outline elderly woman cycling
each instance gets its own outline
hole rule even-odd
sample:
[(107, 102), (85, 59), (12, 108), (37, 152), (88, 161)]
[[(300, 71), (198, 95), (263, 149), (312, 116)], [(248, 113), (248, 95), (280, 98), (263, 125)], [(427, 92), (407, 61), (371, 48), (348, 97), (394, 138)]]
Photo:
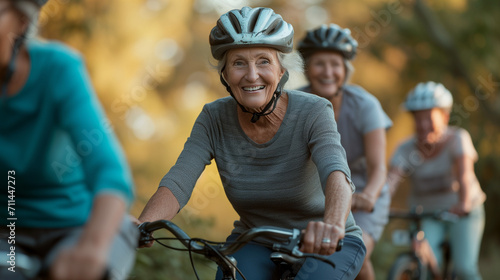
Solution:
[(385, 152), (386, 148), (386, 131), (392, 124), (376, 97), (369, 93), (359, 86), (348, 83), (354, 69), (351, 63), (356, 54), (358, 43), (351, 37), (349, 29), (344, 29), (334, 24), (321, 26), (309, 31), (298, 45), (298, 49), (305, 60), (305, 73), (309, 83), (303, 90), (320, 96), (328, 100), (332, 103), (334, 110), (342, 145), (346, 151), (347, 160), (356, 189), (352, 201), (352, 209), (354, 218), (363, 231), (363, 238), (367, 251), (365, 260), (357, 279), (370, 280), (375, 279), (374, 269), (371, 263), (370, 257), (376, 243), (380, 238), (388, 218), (388, 211), (390, 203), (390, 197), (387, 185), (385, 184), (386, 172)]
[(411, 186), (410, 201), (410, 207), (422, 207), (425, 212), (446, 210), (461, 216), (458, 222), (437, 221), (430, 218), (423, 220), (422, 227), (426, 238), (435, 253), (438, 263), (442, 263), (441, 244), (445, 238), (449, 238), (454, 269), (459, 279), (481, 279), (477, 265), (484, 226), (484, 211), (483, 204), (486, 197), (479, 184), (474, 171), (474, 163), (477, 159), (477, 154), (468, 132), (464, 129), (448, 125), (453, 99), (451, 94), (442, 84), (433, 82), (425, 82), (419, 84), (409, 93), (405, 102), (406, 109), (411, 112), (415, 123), (415, 135), (401, 144), (397, 149), (391, 160), (388, 180), (392, 194), (403, 179), (409, 177)]
[[(213, 56), (219, 63), (219, 71), (222, 82), (231, 96), (206, 104), (196, 121), (183, 150), (176, 163), (160, 182), (160, 187), (149, 201), (139, 219), (143, 222), (161, 219), (171, 219), (187, 202), (198, 178), (210, 160), (215, 159), (227, 197), (241, 218), (234, 223), (234, 228), (227, 240), (232, 240), (244, 231), (253, 227), (269, 225), (290, 228), (300, 228), (305, 230), (301, 251), (326, 255), (337, 265), (334, 273), (329, 265), (310, 259), (306, 261), (307, 268), (313, 267), (318, 269), (302, 269), (298, 274), (309, 279), (353, 279), (360, 269), (365, 253), (365, 248), (361, 238), (361, 230), (355, 223), (350, 210), (350, 202), (354, 186), (351, 181), (344, 150), (341, 145), (331, 105), (327, 100), (299, 91), (284, 91), (283, 86), (287, 79), (287, 69), (291, 63), (296, 64), (298, 56), (290, 57), (293, 43), (293, 27), (268, 8), (244, 8), (223, 14), (210, 34), (210, 44)], [(269, 258), (270, 249), (257, 244), (249, 244), (234, 255), (243, 274), (249, 279), (271, 279), (276, 266)], [(334, 252), (340, 238), (344, 238), (344, 246), (340, 252)]]
[[(10, 223), (7, 209), (0, 211), (0, 250), (8, 250), (14, 247), (18, 260), (22, 260), (21, 255), (26, 254), (42, 260), (43, 272), (50, 273), (50, 279), (80, 279), (84, 280), (101, 279), (107, 274), (112, 279), (125, 279), (133, 265), (138, 232), (134, 224), (124, 216), (133, 198), (133, 183), (125, 158), (113, 133), (108, 129), (105, 116), (90, 83), (83, 59), (79, 54), (59, 42), (35, 39), (37, 18), (42, 6), (48, 0), (0, 0), (0, 165), (0, 174), (12, 180), (10, 186), (15, 188), (10, 205), (15, 211), (15, 240), (7, 239), (12, 233), (6, 225)], [(3, 268), (0, 272), (0, 279), (25, 279), (19, 268), (14, 273)], [(0, 204), (7, 207), (7, 194), (1, 196)]]

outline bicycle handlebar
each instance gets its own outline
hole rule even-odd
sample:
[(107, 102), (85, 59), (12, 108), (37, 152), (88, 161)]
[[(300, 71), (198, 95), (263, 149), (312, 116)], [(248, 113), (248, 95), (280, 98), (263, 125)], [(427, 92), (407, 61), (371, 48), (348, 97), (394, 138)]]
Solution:
[(430, 218), (443, 221), (454, 222), (458, 221), (459, 216), (455, 214), (445, 210), (439, 210), (427, 212), (417, 211), (413, 210), (409, 210), (391, 209), (389, 215), (390, 218), (406, 219), (415, 220), (420, 220), (424, 218)]
[[(302, 235), (300, 229), (287, 229), (269, 226), (263, 226), (250, 229), (239, 235), (234, 242), (224, 243), (216, 247), (217, 251), (225, 256), (233, 254), (240, 249), (246, 244), (254, 240), (258, 237), (279, 238), (287, 239), (287, 242), (278, 242), (272, 243), (272, 249), (277, 252), (285, 253), (298, 258), (311, 257), (326, 262), (335, 267), (335, 264), (330, 261), (324, 256), (317, 254), (310, 254), (301, 252), (298, 248)], [(139, 226), (141, 233), (139, 244), (141, 246), (147, 242), (152, 240), (151, 233), (160, 229), (165, 229), (172, 233), (184, 246), (193, 252), (206, 255), (208, 251), (212, 252), (213, 248), (207, 250), (206, 246), (202, 245), (193, 239), (173, 222), (166, 220), (159, 220), (152, 222), (145, 222)], [(336, 251), (340, 251), (343, 244), (343, 239), (340, 239), (337, 245)]]

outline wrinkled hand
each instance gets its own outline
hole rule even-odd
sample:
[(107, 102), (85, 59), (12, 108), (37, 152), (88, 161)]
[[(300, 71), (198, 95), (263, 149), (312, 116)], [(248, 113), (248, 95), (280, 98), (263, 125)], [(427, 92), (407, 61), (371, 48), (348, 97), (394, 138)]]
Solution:
[(50, 273), (51, 279), (56, 280), (99, 280), (103, 278), (106, 271), (107, 259), (108, 251), (101, 246), (97, 246), (90, 244), (83, 244), (83, 243), (61, 251), (55, 260), (51, 268)]
[(363, 192), (358, 192), (360, 193), (354, 193), (352, 197), (351, 205), (351, 209), (353, 212), (356, 211), (360, 211), (371, 212), (373, 211), (376, 200), (376, 198)]
[[(152, 241), (148, 241), (143, 245), (138, 246), (138, 248), (149, 248), (153, 246), (154, 242), (153, 239)], [(139, 226), (142, 222), (135, 217), (133, 216), (129, 216), (130, 220), (137, 226)], [(151, 236), (152, 238), (152, 233)], [(142, 235), (141, 236), (142, 238)]]
[[(345, 229), (337, 226), (318, 221), (313, 221), (308, 223), (308, 225), (303, 235), (300, 251), (307, 253), (312, 253), (324, 255), (330, 255), (335, 253), (337, 247), (338, 241), (344, 237), (345, 233)], [(328, 240), (331, 242), (322, 242)]]

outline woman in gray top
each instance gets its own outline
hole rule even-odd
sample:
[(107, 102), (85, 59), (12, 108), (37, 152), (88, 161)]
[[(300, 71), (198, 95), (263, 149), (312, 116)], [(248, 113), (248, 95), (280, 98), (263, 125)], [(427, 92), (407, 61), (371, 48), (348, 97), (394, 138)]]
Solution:
[(410, 207), (422, 207), (424, 212), (444, 210), (457, 214), (460, 218), (458, 222), (445, 222), (426, 218), (421, 224), (426, 238), (434, 252), (438, 263), (442, 262), (441, 245), (447, 235), (451, 246), (453, 266), (459, 279), (481, 279), (478, 269), (477, 264), (484, 225), (484, 211), (483, 204), (486, 197), (479, 184), (474, 171), (474, 163), (477, 159), (477, 155), (468, 132), (458, 127), (448, 126), (449, 117), (453, 102), (452, 95), (442, 84), (431, 82), (419, 83), (409, 94), (405, 102), (406, 109), (411, 112), (415, 121), (415, 135), (401, 144), (397, 149), (391, 160), (388, 178), (391, 193), (395, 192), (396, 188), (405, 177), (409, 177), (411, 186), (410, 201)]
[(376, 98), (361, 87), (347, 84), (353, 71), (351, 61), (356, 54), (357, 42), (351, 37), (349, 29), (343, 29), (334, 24), (321, 26), (308, 32), (297, 47), (305, 60), (305, 74), (310, 84), (301, 90), (313, 93), (330, 101), (333, 106), (335, 119), (338, 125), (338, 131), (341, 136), (341, 144), (345, 149), (348, 163), (352, 176), (352, 180), (356, 187), (356, 191), (353, 196), (351, 208), (356, 222), (363, 231), (363, 239), (367, 249), (366, 258), (357, 279), (375, 279), (374, 271), (370, 259), (376, 241), (378, 241), (388, 220), (388, 211), (390, 204), (390, 199), (388, 188), (385, 184), (386, 178), (386, 165), (385, 161), (386, 143), (386, 131), (392, 124)]
[[(197, 180), (206, 166), (214, 159), (216, 163), (227, 197), (241, 218), (235, 222), (230, 240), (250, 228), (269, 225), (290, 228), (299, 228), (305, 231), (300, 250), (304, 252), (327, 255), (337, 265), (334, 271), (327, 265), (308, 258), (310, 264), (298, 273), (305, 279), (352, 279), (357, 275), (365, 253), (360, 231), (350, 212), (350, 202), (354, 186), (351, 181), (344, 150), (341, 145), (330, 103), (321, 98), (297, 91), (283, 91), (283, 85), (288, 78), (287, 70), (290, 64), (297, 63), (298, 55), (290, 57), (293, 44), (293, 27), (268, 8), (253, 8), (245, 7), (240, 10), (233, 10), (221, 16), (209, 37), (213, 57), (218, 61), (221, 80), (231, 97), (222, 98), (204, 106), (176, 163), (163, 178), (157, 191), (149, 201), (139, 219), (141, 222), (173, 218), (188, 201)], [(249, 244), (234, 255), (243, 274), (249, 279), (271, 279), (275, 266), (269, 258), (269, 249), (257, 244)], [(340, 238), (344, 238), (344, 246), (340, 252), (334, 252)]]

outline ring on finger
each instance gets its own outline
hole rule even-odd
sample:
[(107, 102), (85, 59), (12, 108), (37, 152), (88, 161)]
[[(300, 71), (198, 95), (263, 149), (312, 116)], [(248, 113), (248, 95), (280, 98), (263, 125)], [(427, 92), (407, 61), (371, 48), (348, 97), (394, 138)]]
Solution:
[(328, 238), (323, 238), (322, 241), (322, 243), (331, 243), (331, 240)]

